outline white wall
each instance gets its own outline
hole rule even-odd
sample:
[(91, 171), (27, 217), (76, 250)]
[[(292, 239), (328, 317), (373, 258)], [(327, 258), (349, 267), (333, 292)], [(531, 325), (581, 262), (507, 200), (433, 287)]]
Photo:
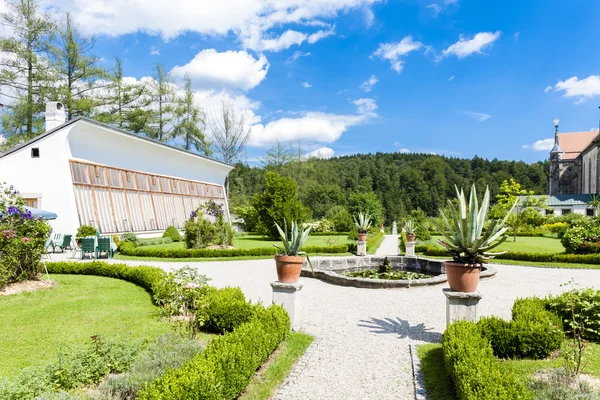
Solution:
[[(64, 129), (0, 159), (0, 181), (12, 185), (21, 193), (34, 193), (42, 196), (38, 208), (56, 213), (58, 218), (49, 222), (55, 232), (74, 234), (79, 224), (68, 161), (70, 157), (67, 135), (71, 126)], [(31, 150), (34, 146), (40, 149), (40, 158), (31, 158)]]
[(180, 151), (175, 150), (138, 138), (99, 126), (86, 121), (80, 121), (74, 126), (69, 135), (69, 139), (72, 157), (92, 162), (121, 168), (146, 172), (223, 185), (226, 177), (232, 167)]

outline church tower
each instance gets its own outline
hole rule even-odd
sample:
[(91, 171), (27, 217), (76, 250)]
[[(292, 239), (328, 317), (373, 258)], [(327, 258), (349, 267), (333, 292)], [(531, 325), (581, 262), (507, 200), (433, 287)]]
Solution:
[(550, 162), (549, 181), (549, 185), (548, 189), (550, 195), (557, 194), (559, 193), (559, 183), (561, 175), (560, 166), (563, 157), (564, 151), (560, 147), (558, 132), (558, 126), (559, 120), (555, 118), (554, 122), (555, 126), (555, 132), (554, 145), (550, 153)]

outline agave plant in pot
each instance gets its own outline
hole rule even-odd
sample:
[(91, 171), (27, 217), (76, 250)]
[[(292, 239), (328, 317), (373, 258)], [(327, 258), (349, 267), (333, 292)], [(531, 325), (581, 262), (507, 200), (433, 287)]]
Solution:
[(367, 212), (364, 213), (360, 212), (358, 214), (358, 218), (354, 217), (354, 221), (358, 231), (358, 241), (363, 242), (367, 240), (368, 231), (372, 224), (370, 214)]
[(274, 245), (278, 250), (278, 253), (274, 256), (277, 270), (278, 281), (284, 283), (297, 283), (299, 279), (302, 267), (306, 258), (312, 271), (312, 264), (306, 252), (302, 252), (301, 249), (305, 242), (310, 232), (310, 228), (305, 229), (302, 227), (299, 228), (296, 221), (292, 221), (292, 227), (288, 238), (287, 224), (284, 220), (284, 230), (277, 223), (275, 224), (280, 235), (282, 242), (282, 246)]
[(405, 223), (403, 229), (403, 230), (406, 234), (406, 238), (407, 242), (414, 242), (416, 239), (416, 235), (415, 233), (417, 228), (417, 224), (411, 219), (408, 219)]
[(439, 210), (443, 225), (433, 219), (432, 223), (444, 238), (437, 241), (452, 255), (453, 261), (445, 261), (445, 267), (449, 285), (453, 291), (464, 292), (472, 292), (476, 291), (483, 262), (495, 256), (504, 253), (500, 252), (494, 253), (489, 252), (507, 239), (506, 232), (508, 228), (504, 226), (508, 217), (512, 212), (514, 205), (509, 211), (504, 219), (492, 220), (486, 228), (486, 219), (489, 208), (490, 198), (489, 188), (487, 188), (480, 208), (474, 184), (471, 189), (468, 206), (464, 191), (456, 189), (458, 204), (457, 208), (449, 199), (450, 219), (445, 215), (443, 209)]

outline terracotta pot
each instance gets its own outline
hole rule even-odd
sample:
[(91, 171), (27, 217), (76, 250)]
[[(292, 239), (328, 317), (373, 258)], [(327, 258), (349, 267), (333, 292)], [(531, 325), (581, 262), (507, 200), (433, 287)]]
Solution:
[(363, 242), (367, 240), (367, 234), (365, 234), (359, 233), (358, 236), (358, 241), (359, 241)]
[(477, 264), (465, 264), (446, 261), (444, 264), (445, 266), (448, 282), (451, 289), (458, 292), (476, 292), (480, 276), (482, 266)]
[(407, 242), (414, 242), (416, 239), (416, 235), (413, 233), (409, 233), (411, 234), (407, 234)]
[(277, 271), (278, 281), (284, 283), (297, 283), (299, 279), (302, 267), (305, 261), (305, 257), (299, 256), (290, 256), (276, 255), (275, 257)]

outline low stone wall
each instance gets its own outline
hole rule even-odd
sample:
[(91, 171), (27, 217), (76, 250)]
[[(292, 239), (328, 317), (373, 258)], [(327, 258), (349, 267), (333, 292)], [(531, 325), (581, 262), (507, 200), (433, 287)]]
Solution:
[[(433, 275), (431, 278), (411, 280), (389, 280), (352, 277), (341, 275), (346, 272), (354, 272), (367, 269), (374, 269), (383, 264), (385, 257), (366, 256), (362, 257), (350, 256), (352, 257), (332, 257), (311, 259), (314, 270), (313, 273), (307, 263), (304, 264), (301, 276), (316, 278), (332, 284), (362, 288), (394, 288), (429, 285), (443, 283), (447, 281), (446, 273), (443, 261), (416, 257), (392, 256), (387, 257), (393, 269), (400, 270), (406, 270)], [(493, 276), (497, 272), (495, 268), (485, 265), (481, 273), (482, 278)]]

